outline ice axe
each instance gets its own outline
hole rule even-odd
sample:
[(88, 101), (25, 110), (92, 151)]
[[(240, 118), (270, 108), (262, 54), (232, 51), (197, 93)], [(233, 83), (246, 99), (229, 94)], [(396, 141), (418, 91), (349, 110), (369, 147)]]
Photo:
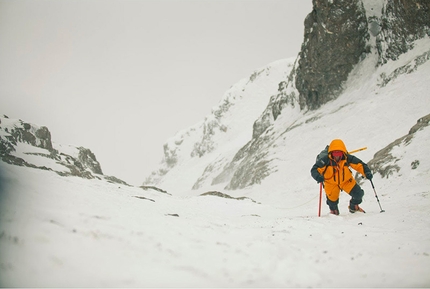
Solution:
[(374, 191), (374, 193), (378, 203), (381, 210), (380, 213), (384, 212), (386, 211), (382, 209), (380, 202), (375, 189), (374, 185), (372, 180), (370, 179), (371, 184)]
[(363, 147), (363, 148), (358, 149), (348, 152), (350, 154), (357, 152), (362, 151), (367, 149), (367, 147)]

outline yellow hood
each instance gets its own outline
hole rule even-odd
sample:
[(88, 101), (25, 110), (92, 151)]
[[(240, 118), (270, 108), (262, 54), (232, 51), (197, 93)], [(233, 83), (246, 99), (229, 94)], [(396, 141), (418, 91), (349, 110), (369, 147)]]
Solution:
[(345, 145), (343, 141), (339, 139), (335, 139), (330, 143), (328, 151), (329, 153), (336, 150), (342, 151), (346, 154), (347, 154), (347, 150)]

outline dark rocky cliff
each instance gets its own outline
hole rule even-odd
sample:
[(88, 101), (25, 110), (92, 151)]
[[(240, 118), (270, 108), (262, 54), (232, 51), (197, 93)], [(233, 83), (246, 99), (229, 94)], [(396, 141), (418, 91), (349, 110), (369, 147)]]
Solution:
[(379, 64), (383, 64), (390, 60), (397, 60), (400, 55), (410, 50), (413, 46), (413, 41), (425, 37), (425, 35), (430, 35), (430, 0), (388, 0), (382, 12), (382, 16), (380, 19), (373, 17), (369, 20), (373, 25), (374, 29), (372, 33), (376, 34), (377, 38), (377, 46), (380, 57)]
[(305, 28), (304, 37), (297, 69), (295, 84), (300, 96), (300, 109), (308, 108), (313, 110), (318, 108), (323, 104), (338, 96), (342, 89), (342, 84), (347, 78), (354, 65), (364, 58), (369, 49), (366, 44), (369, 37), (366, 13), (361, 1), (345, 1), (313, 0), (313, 10), (307, 17), (304, 23)]
[(386, 4), (382, 5), (382, 11), (365, 11), (362, 0), (350, 0), (346, 1), (334, 0), (313, 0), (313, 10), (306, 18), (304, 22), (304, 40), (294, 68), (288, 78), (283, 82), (279, 84), (279, 94), (272, 97), (266, 109), (260, 117), (254, 124), (254, 138), (259, 136), (274, 122), (285, 107), (299, 105), (301, 110), (314, 110), (339, 96), (343, 89), (343, 85), (354, 66), (366, 57), (371, 50), (369, 40), (371, 36), (376, 37), (376, 47), (379, 57), (378, 64), (382, 65), (389, 60), (396, 60), (402, 54), (413, 48), (413, 42), (430, 34), (430, 0), (387, 0)]

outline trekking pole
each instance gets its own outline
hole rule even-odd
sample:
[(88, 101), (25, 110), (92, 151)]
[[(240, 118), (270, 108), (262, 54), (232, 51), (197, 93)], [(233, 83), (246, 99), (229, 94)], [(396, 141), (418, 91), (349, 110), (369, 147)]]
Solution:
[(322, 193), (322, 188), (323, 184), (321, 182), (320, 185), (320, 189), (319, 202), (318, 217), (320, 217), (321, 213), (321, 209)]
[(374, 185), (372, 180), (370, 179), (371, 184), (374, 191), (374, 193), (378, 203), (381, 210), (380, 213), (384, 212), (386, 211), (382, 209), (380, 202), (375, 189)]

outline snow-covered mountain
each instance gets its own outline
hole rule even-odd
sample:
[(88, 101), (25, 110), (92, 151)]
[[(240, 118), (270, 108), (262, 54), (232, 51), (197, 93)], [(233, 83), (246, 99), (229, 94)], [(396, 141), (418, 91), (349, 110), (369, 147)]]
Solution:
[(5, 115), (0, 117), (0, 156), (3, 161), (10, 164), (46, 170), (53, 171), (62, 176), (76, 176), (90, 179), (94, 178), (103, 179), (118, 183), (126, 184), (125, 182), (113, 176), (107, 176), (103, 174), (100, 164), (91, 150), (83, 147), (76, 147), (71, 145), (57, 144), (51, 140), (51, 133), (47, 127), (29, 123), (19, 119), (11, 119)]
[[(83, 149), (53, 143), (48, 129), (2, 116), (0, 126), (0, 286), (9, 287), (429, 287), (430, 251), (430, 153), (430, 60), (430, 37), (420, 31), (405, 38), (396, 29), (409, 23), (393, 16), (410, 10), (396, 10), (394, 4), (411, 9), (425, 9), (426, 1), (363, 0), (345, 10), (345, 13), (365, 13), (368, 31), (363, 33), (365, 55), (357, 52), (358, 61), (350, 67), (346, 79), (336, 78), (323, 90), (335, 93), (318, 99), (313, 92), (308, 100), (302, 86), (309, 76), (297, 74), (307, 57), (316, 51), (305, 43), (298, 58), (275, 62), (240, 81), (226, 92), (220, 103), (204, 121), (180, 132), (166, 143), (164, 160), (160, 168), (147, 179), (147, 183), (158, 187), (134, 187), (104, 176), (95, 156), (79, 157)], [(374, 174), (374, 189), (369, 182), (357, 176), (365, 192), (362, 207), (368, 212), (351, 214), (347, 211), (349, 196), (343, 192), (340, 197), (340, 216), (330, 215), (323, 201), (322, 217), (317, 217), (320, 188), (309, 174), (317, 154), (334, 138), (342, 138), (350, 150), (367, 147), (355, 155), (368, 163)], [(341, 1), (315, 1), (313, 15), (305, 21), (307, 36), (330, 37), (337, 22), (320, 22), (324, 15), (344, 14), (332, 11)], [(422, 15), (416, 11), (417, 25), (429, 29), (421, 21)], [(314, 69), (320, 69), (323, 63), (315, 63)]]
[(277, 61), (257, 70), (250, 76), (241, 80), (230, 88), (225, 94), (220, 102), (204, 120), (189, 128), (179, 132), (164, 145), (164, 158), (159, 169), (155, 171), (146, 179), (145, 184), (164, 186), (171, 188), (199, 188), (212, 182), (211, 176), (220, 173), (223, 168), (231, 159), (237, 151), (247, 143), (252, 136), (252, 130), (249, 129), (253, 123), (262, 113), (271, 96), (277, 93), (279, 84), (287, 78), (293, 66), (294, 59), (286, 59)]
[[(220, 104), (203, 122), (180, 132), (165, 144), (165, 155), (160, 169), (154, 172), (145, 182), (178, 193), (194, 189), (198, 195), (202, 190), (234, 190), (248, 188), (258, 185), (270, 188), (274, 177), (279, 176), (286, 182), (290, 180), (307, 181), (309, 165), (317, 152), (316, 144), (323, 148), (333, 138), (342, 138), (352, 149), (358, 146), (368, 146), (369, 150), (361, 154), (367, 161), (380, 147), (376, 145), (382, 135), (389, 143), (405, 133), (411, 127), (398, 112), (404, 110), (414, 121), (429, 113), (428, 98), (426, 94), (428, 87), (427, 67), (430, 54), (430, 16), (425, 13), (428, 2), (418, 0), (411, 6), (409, 2), (367, 0), (363, 1), (354, 1), (347, 5), (336, 1), (317, 1), (305, 22), (305, 37), (301, 52), (295, 61), (291, 60), (276, 63), (276, 75), (266, 73), (252, 83), (243, 80), (227, 92)], [(285, 164), (297, 154), (302, 154), (303, 161), (294, 164), (295, 172), (285, 172)], [(371, 127), (360, 124), (366, 117), (375, 122)], [(405, 86), (400, 78), (406, 78), (411, 74), (410, 85)], [(347, 116), (339, 117), (338, 112), (349, 111)], [(241, 99), (231, 103), (229, 99)]]

